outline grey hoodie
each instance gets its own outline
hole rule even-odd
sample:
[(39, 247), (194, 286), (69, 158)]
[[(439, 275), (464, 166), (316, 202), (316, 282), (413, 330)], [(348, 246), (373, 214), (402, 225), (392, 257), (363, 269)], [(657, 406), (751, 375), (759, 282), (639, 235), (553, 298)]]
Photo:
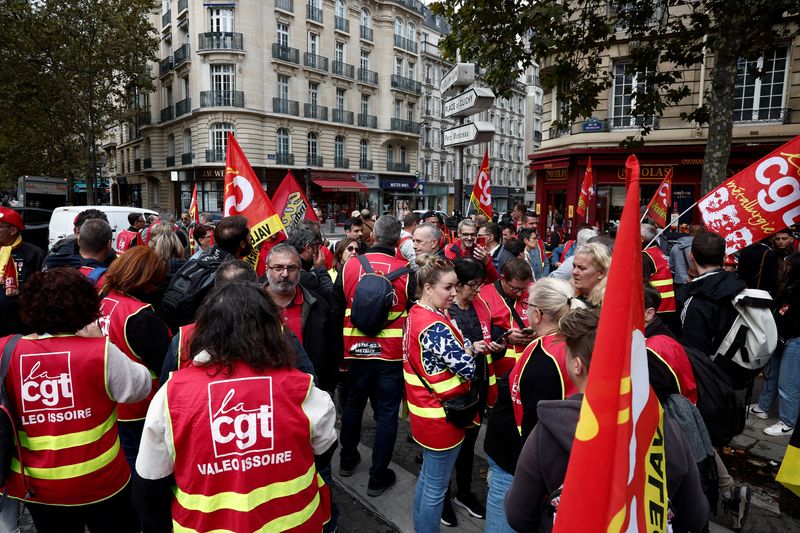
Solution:
[[(581, 406), (583, 394), (576, 394), (565, 400), (541, 401), (537, 407), (539, 422), (525, 443), (518, 461), (513, 483), (507, 495), (505, 507), (507, 521), (511, 527), (520, 532), (551, 532), (553, 525), (552, 519), (542, 506), (546, 498), (563, 484)], [(665, 418), (665, 448), (667, 467), (667, 480), (669, 500), (676, 513), (672, 523), (676, 531), (702, 531), (709, 517), (709, 505), (701, 487), (698, 471), (690, 449), (678, 425), (670, 419)], [(585, 494), (585, 504), (590, 505), (591, 495)]]
[(693, 239), (693, 236), (683, 236), (676, 241), (669, 253), (669, 258), (673, 273), (673, 279), (675, 284), (683, 284), (688, 283), (689, 256)]

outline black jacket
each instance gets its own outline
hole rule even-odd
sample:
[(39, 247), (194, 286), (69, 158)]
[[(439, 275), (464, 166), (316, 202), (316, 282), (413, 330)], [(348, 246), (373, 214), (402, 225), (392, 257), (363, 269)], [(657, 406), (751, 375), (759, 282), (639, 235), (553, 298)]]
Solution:
[(682, 328), (681, 339), (688, 344), (707, 354), (713, 354), (721, 343), (725, 335), (735, 320), (737, 314), (732, 304), (732, 299), (746, 287), (745, 283), (735, 273), (724, 271), (720, 269), (705, 274), (696, 278), (687, 285), (686, 299), (682, 313)]
[(778, 268), (779, 260), (777, 254), (769, 245), (759, 242), (744, 248), (740, 253), (737, 273), (740, 278), (749, 288), (765, 290), (769, 292), (775, 297), (775, 291), (778, 279)]
[(338, 376), (338, 367), (343, 355), (343, 347), (342, 324), (337, 321), (337, 315), (332, 312), (331, 305), (318, 295), (300, 285), (303, 294), (302, 319), (303, 345), (314, 367), (314, 372), (319, 380), (319, 388), (331, 392), (335, 389)]
[[(22, 242), (20, 246), (12, 252), (12, 260), (16, 263), (18, 276), (17, 281), (20, 288), (24, 285), (29, 276), (35, 272), (41, 270), (44, 257), (42, 250), (33, 244)], [(19, 296), (6, 296), (4, 287), (0, 287), (0, 337), (18, 333), (27, 333), (33, 330), (22, 324), (19, 315)]]

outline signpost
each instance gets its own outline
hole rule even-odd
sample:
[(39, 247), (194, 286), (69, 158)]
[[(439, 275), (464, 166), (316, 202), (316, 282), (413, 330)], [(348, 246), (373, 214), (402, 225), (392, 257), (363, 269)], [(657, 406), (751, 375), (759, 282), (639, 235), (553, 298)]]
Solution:
[(456, 146), (465, 146), (487, 142), (491, 141), (495, 131), (494, 125), (488, 122), (479, 121), (477, 122), (468, 123), (443, 131), (443, 143), (445, 147)]
[(444, 117), (458, 117), (469, 116), (487, 110), (492, 106), (495, 96), (491, 89), (478, 87), (472, 87), (458, 95), (447, 100), (444, 105)]
[(444, 97), (457, 93), (459, 88), (468, 86), (474, 82), (475, 78), (475, 65), (471, 63), (457, 63), (454, 67), (443, 76), (440, 85), (440, 92)]

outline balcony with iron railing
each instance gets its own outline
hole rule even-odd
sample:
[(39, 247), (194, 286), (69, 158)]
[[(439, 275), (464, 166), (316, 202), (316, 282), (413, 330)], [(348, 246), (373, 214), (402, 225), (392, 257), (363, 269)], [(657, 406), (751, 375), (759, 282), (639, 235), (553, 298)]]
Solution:
[(412, 40), (406, 38), (400, 35), (394, 34), (394, 46), (405, 50), (410, 52), (416, 54), (418, 50), (418, 46), (416, 42)]
[(372, 28), (361, 25), (360, 28), (360, 39), (372, 42), (374, 41), (374, 33)]
[(413, 93), (418, 95), (421, 94), (421, 83), (412, 79), (397, 75), (396, 73), (391, 76), (391, 84), (392, 88), (393, 88)]
[(328, 72), (328, 58), (315, 54), (305, 52), (303, 55), (303, 63), (305, 67), (324, 72)]
[(332, 109), (332, 122), (344, 124), (353, 125), (354, 123), (354, 112), (341, 109)]
[(373, 163), (371, 160), (363, 159), (363, 158), (359, 160), (359, 169), (364, 170), (373, 170)]
[(408, 163), (387, 161), (386, 165), (387, 171), (392, 172), (402, 172), (406, 173), (410, 172), (410, 164)]
[(190, 61), (190, 44), (186, 43), (174, 51), (173, 58), (174, 68), (176, 68), (185, 62)]
[(397, 118), (392, 118), (390, 124), (390, 129), (393, 131), (397, 131), (415, 134), (420, 134), (420, 123), (401, 119)]
[(162, 59), (159, 63), (159, 77), (163, 77), (173, 70), (173, 59), (171, 55), (166, 58)]
[(278, 60), (296, 64), (299, 64), (300, 53), (298, 49), (282, 45), (278, 43), (272, 43), (272, 58)]
[(543, 135), (541, 131), (534, 131), (534, 142), (539, 144), (541, 143), (543, 139)]
[(378, 74), (377, 72), (362, 68), (358, 68), (358, 80), (359, 82), (378, 86)]
[(183, 165), (187, 165), (192, 164), (192, 158), (193, 154), (191, 153), (184, 153), (182, 154), (181, 155), (181, 164)]
[(337, 61), (333, 61), (331, 67), (331, 74), (351, 79), (354, 79), (355, 75), (354, 76), (355, 69), (353, 65), (347, 64), (343, 62)]
[(314, 6), (310, 4), (307, 4), (307, 19), (315, 22), (322, 23), (323, 21), (323, 12), (321, 8)]
[(234, 32), (205, 32), (198, 35), (198, 52), (207, 52), (220, 50), (227, 51), (243, 51), (243, 34)]
[(184, 12), (188, 11), (188, 0), (178, 0), (178, 16), (180, 17)]
[(147, 158), (143, 159), (143, 167), (144, 169), (148, 169), (152, 168), (152, 159), (150, 158)]
[(334, 167), (337, 168), (345, 169), (349, 169), (350, 165), (349, 160), (348, 158), (340, 157), (335, 157), (334, 160)]
[(426, 54), (433, 57), (438, 58), (441, 56), (440, 51), (438, 45), (431, 43), (427, 41), (423, 41), (421, 44), (421, 53)]
[(346, 17), (335, 16), (335, 30), (345, 33), (349, 33), (349, 21)]
[(171, 156), (167, 156), (165, 162), (165, 166), (167, 167), (171, 167), (175, 166), (175, 156), (173, 155)]
[(171, 10), (167, 10), (166, 12), (162, 14), (162, 29), (165, 28), (171, 24)]
[(273, 112), (276, 113), (297, 116), (299, 116), (299, 102), (287, 99), (275, 97), (273, 99)]
[(191, 98), (187, 98), (177, 102), (175, 105), (175, 116), (177, 117), (189, 113), (191, 109)]
[(161, 109), (161, 118), (160, 122), (165, 122), (174, 119), (175, 115), (174, 114), (174, 106), (170, 105)]
[(225, 149), (224, 147), (214, 147), (214, 148), (206, 150), (205, 155), (206, 162), (224, 162), (226, 158)]
[(401, 6), (420, 14), (424, 14), (423, 8), (423, 4), (418, 0), (388, 0), (388, 2)]
[(244, 108), (244, 91), (235, 91), (224, 90), (220, 91), (200, 91), (200, 107), (231, 107)]
[(294, 155), (290, 153), (276, 153), (276, 164), (281, 165), (294, 165)]
[(361, 127), (366, 127), (376, 129), (377, 127), (377, 116), (367, 114), (359, 113), (357, 117), (357, 125)]
[(322, 156), (314, 154), (307, 154), (307, 166), (323, 167), (323, 160)]
[(134, 171), (140, 171), (142, 162), (140, 159), (134, 159)]
[(133, 110), (132, 122), (138, 127), (149, 125), (151, 124), (151, 113), (149, 108)]
[(293, 13), (293, 0), (275, 0), (275, 8), (279, 9), (286, 12)]
[(304, 117), (318, 120), (327, 121), (328, 119), (328, 107), (305, 103), (304, 106)]

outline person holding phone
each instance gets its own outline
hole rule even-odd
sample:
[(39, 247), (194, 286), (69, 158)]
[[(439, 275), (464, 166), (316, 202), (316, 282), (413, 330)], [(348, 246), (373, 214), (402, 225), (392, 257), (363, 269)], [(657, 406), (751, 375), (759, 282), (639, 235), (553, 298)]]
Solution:
[(448, 259), (453, 260), (464, 257), (472, 258), (484, 265), (486, 273), (484, 282), (491, 283), (499, 279), (499, 275), (486, 249), (486, 237), (478, 235), (478, 228), (475, 222), (471, 219), (467, 218), (462, 220), (458, 226), (459, 239), (457, 239), (451, 244), (444, 248), (444, 254)]

